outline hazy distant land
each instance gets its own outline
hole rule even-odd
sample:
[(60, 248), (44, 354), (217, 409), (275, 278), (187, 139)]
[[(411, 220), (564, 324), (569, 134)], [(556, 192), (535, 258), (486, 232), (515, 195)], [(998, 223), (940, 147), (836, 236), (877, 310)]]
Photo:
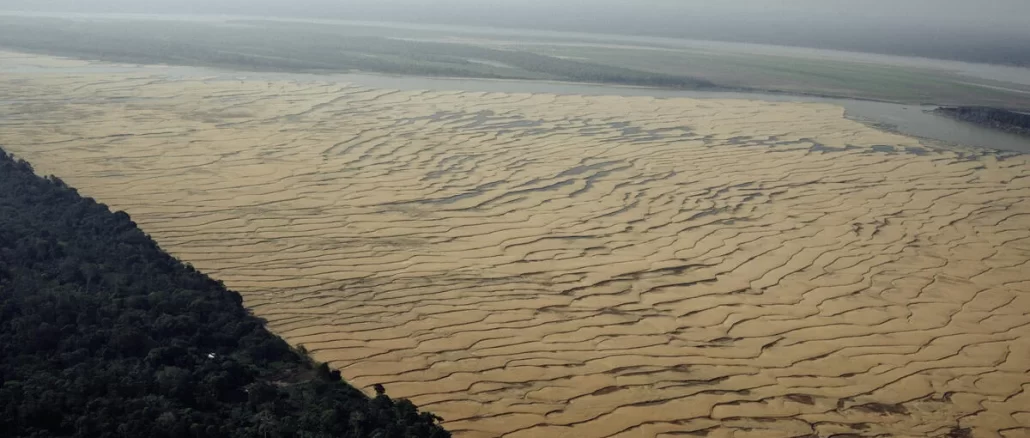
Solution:
[(538, 33), (561, 31), (629, 35), (650, 38), (656, 37), (780, 45), (1026, 66), (1030, 67), (1030, 31), (1025, 20), (1030, 14), (1030, 4), (1024, 0), (990, 0), (982, 3), (965, 0), (910, 0), (892, 1), (860, 0), (737, 0), (731, 1), (691, 0), (479, 0), (269, 0), (49, 0), (4, 0), (0, 8), (12, 10), (111, 13), (232, 15), (245, 14), (303, 20), (332, 19), (403, 22), (407, 27), (430, 28), (436, 23), (463, 28), (523, 29)]
[(117, 62), (202, 66), (244, 71), (330, 73), (369, 72), (405, 75), (582, 82), (657, 87), (675, 89), (761, 91), (855, 98), (912, 104), (969, 105), (1030, 109), (1030, 69), (869, 55), (664, 39), (569, 33), (479, 29), (455, 27), (305, 20), (291, 21), (244, 18), (81, 16), (64, 18), (0, 15), (0, 47), (20, 51)]
[[(838, 106), (782, 102), (390, 90), (335, 83), (126, 74), (64, 74), (35, 71), (0, 75), (0, 144), (45, 173), (53, 173), (86, 194), (125, 211), (166, 249), (242, 293), (246, 304), (278, 334), (334, 365), (358, 388), (378, 383), (445, 418), (445, 427), (459, 437), (620, 436), (899, 436), (1021, 436), (1030, 433), (1030, 360), (1030, 157), (941, 149), (844, 119)], [(36, 56), (32, 65), (68, 65), (76, 62)], [(0, 62), (27, 62), (9, 53)]]

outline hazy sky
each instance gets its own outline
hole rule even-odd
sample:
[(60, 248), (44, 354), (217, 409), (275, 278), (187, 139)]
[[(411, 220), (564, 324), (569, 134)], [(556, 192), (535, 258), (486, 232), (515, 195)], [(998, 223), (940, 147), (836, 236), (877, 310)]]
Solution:
[(0, 9), (38, 11), (209, 14), (251, 15), (330, 18), (533, 28), (646, 35), (676, 36), (689, 38), (768, 43), (965, 59), (1030, 59), (1030, 0), (0, 0)]
[[(519, 21), (530, 17), (549, 21), (570, 23), (606, 19), (612, 27), (618, 27), (620, 19), (634, 20), (640, 17), (676, 19), (717, 18), (738, 21), (803, 21), (814, 18), (845, 22), (855, 21), (901, 23), (935, 22), (989, 28), (993, 26), (1026, 27), (1030, 11), (1030, 1), (1025, 0), (593, 0), (0, 0), (0, 9), (126, 12), (265, 14), (321, 17), (330, 14), (343, 18), (414, 19), (421, 17), (437, 19), (461, 19), (474, 18), (490, 22)], [(563, 16), (554, 16), (556, 12), (567, 13)]]

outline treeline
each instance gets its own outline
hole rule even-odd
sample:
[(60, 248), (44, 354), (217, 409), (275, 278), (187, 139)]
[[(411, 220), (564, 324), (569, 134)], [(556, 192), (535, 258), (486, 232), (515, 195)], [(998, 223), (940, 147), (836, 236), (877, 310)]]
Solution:
[(247, 313), (238, 294), (162, 251), (124, 212), (115, 212), (89, 198), (83, 197), (58, 179), (37, 177), (28, 163), (16, 160), (0, 149), (0, 437), (218, 437), (450, 437), (432, 414), (419, 412), (408, 400), (393, 400), (381, 393), (372, 399), (340, 380), (339, 372), (315, 363), (264, 328), (263, 322)]
[(1017, 112), (996, 108), (972, 106), (961, 106), (957, 107), (938, 107), (934, 113), (977, 124), (1012, 132), (1030, 135), (1030, 113)]
[(238, 70), (284, 72), (339, 73), (357, 71), (407, 75), (572, 81), (688, 89), (713, 88), (713, 84), (705, 80), (684, 76), (656, 73), (571, 59), (565, 59), (518, 50), (502, 50), (473, 45), (404, 40), (378, 36), (348, 34), (345, 27), (263, 21), (235, 22), (230, 26), (207, 23), (163, 21), (121, 21), (114, 23), (99, 21), (76, 21), (47, 18), (0, 18), (0, 46), (22, 51), (104, 61), (214, 67)]

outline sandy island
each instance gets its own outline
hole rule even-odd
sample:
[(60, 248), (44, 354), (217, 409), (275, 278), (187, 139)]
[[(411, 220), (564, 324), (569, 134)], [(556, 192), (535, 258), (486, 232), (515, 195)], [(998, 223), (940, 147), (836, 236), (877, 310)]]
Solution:
[(237, 290), (274, 331), (340, 369), (359, 388), (382, 382), (393, 397), (405, 397), (442, 416), (457, 437), (662, 437), (941, 436), (959, 425), (982, 437), (1030, 436), (1030, 169), (1027, 157), (936, 149), (844, 119), (840, 108), (826, 105), (748, 101), (380, 90), (345, 84), (167, 78), (147, 72), (138, 75), (0, 73), (0, 146), (102, 202), (126, 211), (167, 250)]

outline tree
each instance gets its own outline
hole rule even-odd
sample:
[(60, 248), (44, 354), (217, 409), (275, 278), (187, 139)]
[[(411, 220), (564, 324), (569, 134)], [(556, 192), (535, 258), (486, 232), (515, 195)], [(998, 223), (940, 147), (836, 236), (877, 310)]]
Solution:
[(243, 308), (240, 295), (167, 254), (132, 223), (128, 215), (113, 213), (105, 206), (83, 197), (57, 179), (38, 178), (26, 162), (16, 161), (0, 149), (0, 437), (184, 437), (210, 438), (264, 436), (365, 437), (381, 431), (390, 437), (446, 437), (450, 434), (414, 407), (382, 397), (370, 398), (341, 380), (340, 372), (322, 363), (315, 370), (310, 357), (295, 351)]

